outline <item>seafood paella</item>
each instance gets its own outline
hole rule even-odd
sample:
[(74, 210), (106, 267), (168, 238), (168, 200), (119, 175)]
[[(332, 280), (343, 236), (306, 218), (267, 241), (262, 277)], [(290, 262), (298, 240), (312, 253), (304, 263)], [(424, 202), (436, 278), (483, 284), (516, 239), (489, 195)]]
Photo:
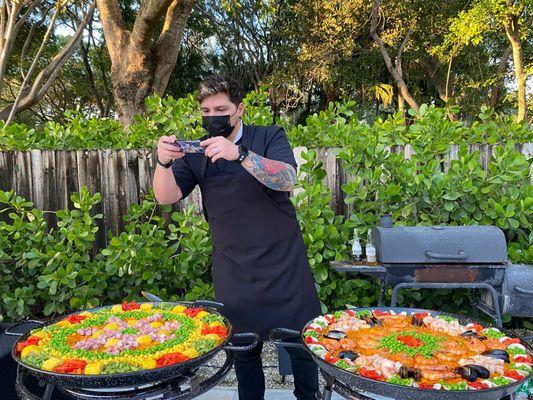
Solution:
[(454, 317), (443, 315), (433, 315), (429, 312), (397, 313), (393, 311), (368, 310), (356, 311), (349, 309), (315, 318), (303, 332), (305, 343), (313, 353), (337, 367), (370, 379), (423, 389), (446, 390), (482, 390), (505, 385), (528, 378), (532, 371), (532, 359), (519, 339), (510, 337), (496, 328), (486, 328), (476, 323), (462, 324)]
[(15, 351), (24, 365), (43, 370), (57, 373), (93, 375), (126, 373), (163, 367), (187, 361), (208, 352), (228, 338), (229, 332), (222, 316), (210, 312), (200, 307), (190, 307), (166, 303), (125, 303), (118, 305), (70, 315), (56, 323), (34, 330), (25, 341), (17, 343)]

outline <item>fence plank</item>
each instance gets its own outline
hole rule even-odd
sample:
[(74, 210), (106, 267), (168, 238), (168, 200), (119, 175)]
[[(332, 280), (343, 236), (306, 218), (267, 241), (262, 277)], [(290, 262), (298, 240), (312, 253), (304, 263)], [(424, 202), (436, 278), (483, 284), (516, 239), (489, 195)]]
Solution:
[(0, 189), (4, 191), (8, 191), (15, 188), (15, 184), (15, 170), (14, 172), (15, 164), (13, 158), (16, 153), (9, 151), (11, 152), (0, 152)]
[[(101, 192), (102, 202), (94, 208), (94, 212), (103, 214), (104, 218), (97, 222), (99, 229), (96, 236), (95, 248), (107, 246), (107, 231), (120, 232), (124, 225), (122, 218), (132, 204), (142, 201), (151, 190), (153, 173), (155, 169), (155, 155), (153, 149), (120, 150), (105, 149), (101, 150), (56, 151), (42, 150), (0, 152), (0, 190), (11, 190), (33, 202), (37, 208), (53, 211), (72, 207), (70, 197), (73, 192), (79, 192), (82, 186), (87, 186), (90, 193)], [(344, 204), (343, 184), (353, 179), (343, 168), (343, 161), (335, 157), (333, 148), (316, 149), (317, 160), (322, 162), (326, 173), (324, 183), (330, 188), (332, 195), (331, 204), (336, 213), (348, 216), (353, 206)], [(187, 199), (172, 207), (172, 211), (183, 209), (191, 204), (198, 213), (202, 210), (201, 192), (197, 187)], [(481, 163), (486, 170), (494, 152), (494, 146), (487, 144), (469, 146), (470, 152), (479, 151)], [(449, 170), (451, 161), (458, 158), (459, 146), (454, 144), (448, 153), (439, 157), (444, 172)], [(415, 152), (409, 144), (405, 146), (391, 146), (390, 151), (397, 154), (402, 154), (408, 160)], [(529, 159), (533, 158), (533, 142), (515, 147)], [(308, 149), (297, 146), (294, 151), (298, 166), (305, 162), (301, 155)], [(53, 214), (48, 214), (47, 219), (53, 224)], [(170, 222), (170, 213), (163, 216)]]

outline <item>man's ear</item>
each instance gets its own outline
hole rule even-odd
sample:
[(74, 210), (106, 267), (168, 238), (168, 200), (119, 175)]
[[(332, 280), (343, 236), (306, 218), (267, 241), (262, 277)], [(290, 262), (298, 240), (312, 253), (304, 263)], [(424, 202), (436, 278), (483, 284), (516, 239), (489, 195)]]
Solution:
[(238, 107), (238, 111), (241, 117), (242, 117), (245, 111), (245, 107), (243, 103), (241, 102)]

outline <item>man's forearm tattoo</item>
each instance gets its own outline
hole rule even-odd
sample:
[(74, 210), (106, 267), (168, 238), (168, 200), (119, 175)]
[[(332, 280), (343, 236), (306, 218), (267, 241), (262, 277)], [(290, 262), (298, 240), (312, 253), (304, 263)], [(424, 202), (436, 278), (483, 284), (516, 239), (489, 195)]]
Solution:
[(290, 164), (280, 161), (273, 160), (262, 157), (250, 151), (248, 156), (242, 161), (242, 166), (252, 175), (264, 185), (274, 190), (283, 191), (291, 191), (295, 185), (296, 179), (296, 173), (294, 169)]

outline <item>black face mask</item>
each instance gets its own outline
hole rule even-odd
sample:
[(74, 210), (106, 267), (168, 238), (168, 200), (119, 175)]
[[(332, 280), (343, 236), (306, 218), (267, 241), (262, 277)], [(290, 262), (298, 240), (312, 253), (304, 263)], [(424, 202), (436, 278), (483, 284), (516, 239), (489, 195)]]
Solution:
[(236, 111), (233, 115), (211, 116), (202, 116), (202, 127), (208, 131), (210, 137), (221, 136), (227, 138), (232, 133), (235, 126), (231, 126), (231, 116), (235, 115)]

